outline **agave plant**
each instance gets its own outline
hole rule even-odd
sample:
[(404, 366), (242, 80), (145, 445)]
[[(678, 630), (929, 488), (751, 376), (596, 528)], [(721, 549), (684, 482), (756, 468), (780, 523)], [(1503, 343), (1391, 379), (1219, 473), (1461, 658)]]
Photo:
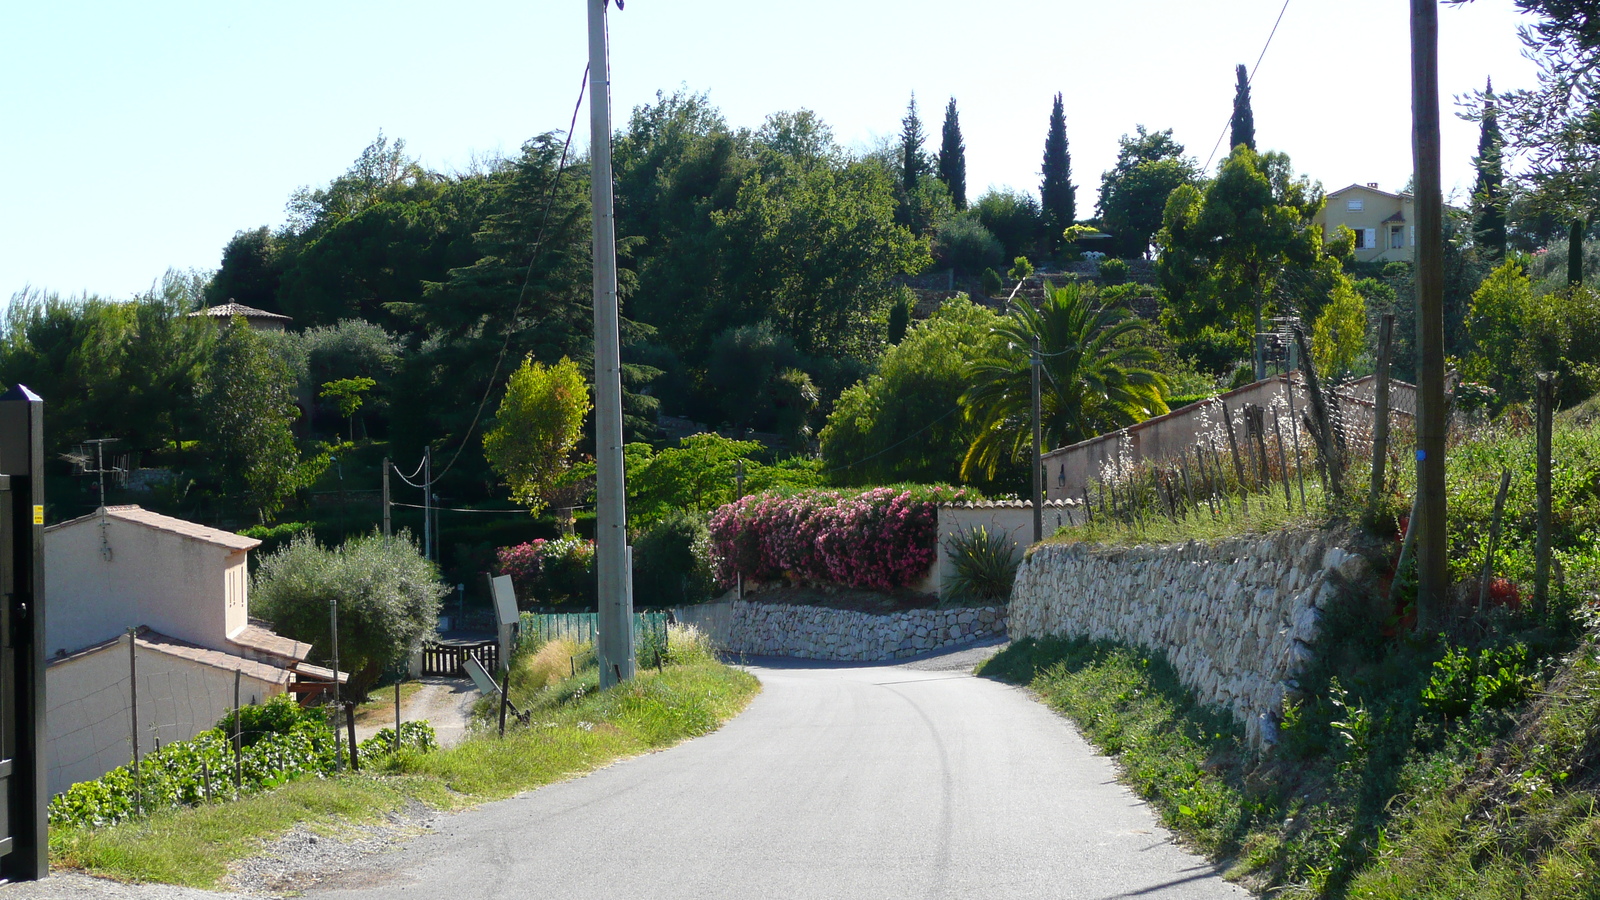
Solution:
[(1004, 533), (991, 534), (985, 526), (979, 525), (972, 529), (958, 531), (951, 540), (950, 553), (955, 573), (949, 583), (949, 593), (956, 598), (978, 600), (1008, 600), (1019, 563), (1013, 554), (1013, 544)]

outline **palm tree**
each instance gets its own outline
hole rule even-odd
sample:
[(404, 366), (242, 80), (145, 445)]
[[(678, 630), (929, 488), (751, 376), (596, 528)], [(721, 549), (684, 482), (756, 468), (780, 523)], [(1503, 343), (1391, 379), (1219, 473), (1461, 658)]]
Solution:
[(1045, 447), (1065, 446), (1169, 411), (1162, 396), (1168, 384), (1155, 368), (1161, 357), (1146, 339), (1147, 325), (1122, 306), (1101, 306), (1092, 290), (1070, 283), (1059, 288), (1047, 284), (1045, 301), (1036, 308), (1018, 299), (997, 331), (999, 352), (968, 364), (971, 385), (960, 397), (965, 417), (978, 429), (961, 466), (961, 477), (967, 480), (980, 473), (991, 479), (1004, 458), (1024, 459), (1031, 450), (1031, 398), (1030, 345), (1037, 336), (1042, 359), (1041, 422)]

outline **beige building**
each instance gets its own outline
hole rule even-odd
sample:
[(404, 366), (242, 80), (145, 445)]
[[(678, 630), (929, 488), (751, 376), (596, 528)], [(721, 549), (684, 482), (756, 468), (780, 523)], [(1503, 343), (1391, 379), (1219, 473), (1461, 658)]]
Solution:
[(1317, 213), (1314, 222), (1323, 227), (1324, 239), (1331, 239), (1339, 225), (1349, 227), (1356, 235), (1355, 259), (1364, 262), (1412, 261), (1413, 255), (1415, 219), (1413, 197), (1407, 193), (1394, 194), (1379, 189), (1376, 182), (1363, 185), (1355, 184), (1328, 194), (1322, 210)]
[(332, 671), (305, 663), (312, 646), (280, 636), (248, 618), (248, 554), (260, 541), (131, 506), (113, 506), (45, 528), (45, 592), (50, 607), (45, 630), (50, 659), (46, 672), (49, 789), (53, 794), (130, 761), (134, 736), (133, 693), (137, 684), (137, 723), (141, 756), (162, 743), (186, 739), (213, 726), (238, 701), (247, 704), (261, 702), (301, 681), (328, 681)]

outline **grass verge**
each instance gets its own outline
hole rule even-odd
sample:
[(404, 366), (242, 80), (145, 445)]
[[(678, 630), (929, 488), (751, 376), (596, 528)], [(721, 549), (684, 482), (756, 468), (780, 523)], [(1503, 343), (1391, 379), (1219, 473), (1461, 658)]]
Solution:
[[(374, 725), (393, 725), (394, 717), (394, 707), (393, 684), (374, 689), (369, 700), (357, 706), (355, 710), (355, 721), (358, 726)], [(406, 703), (424, 686), (419, 681), (405, 681), (400, 684), (402, 704)]]
[(1083, 542), (1113, 546), (1176, 543), (1192, 540), (1207, 541), (1327, 524), (1322, 487), (1309, 478), (1304, 486), (1305, 500), (1303, 507), (1297, 485), (1291, 494), (1292, 502), (1286, 503), (1281, 489), (1269, 492), (1253, 493), (1242, 499), (1236, 494), (1221, 498), (1214, 513), (1204, 502), (1173, 520), (1166, 517), (1165, 511), (1152, 515), (1147, 509), (1144, 517), (1131, 523), (1108, 517), (1097, 504), (1093, 512), (1094, 522), (1062, 527), (1045, 541), (1055, 543)]
[[(503, 741), (489, 733), (477, 734), (453, 748), (427, 753), (404, 752), (384, 758), (364, 774), (302, 780), (238, 801), (171, 810), (106, 828), (51, 829), (52, 864), (123, 880), (160, 882), (214, 888), (232, 861), (249, 855), (265, 842), (302, 823), (321, 829), (369, 821), (414, 801), (441, 808), (498, 799), (588, 772), (626, 756), (662, 748), (709, 732), (743, 709), (760, 687), (753, 675), (719, 664), (706, 649), (690, 646), (660, 672), (643, 669), (635, 680), (604, 691), (598, 690), (596, 673), (590, 669), (522, 694), (534, 717), (531, 728), (512, 727)], [(514, 698), (524, 686), (513, 680)]]

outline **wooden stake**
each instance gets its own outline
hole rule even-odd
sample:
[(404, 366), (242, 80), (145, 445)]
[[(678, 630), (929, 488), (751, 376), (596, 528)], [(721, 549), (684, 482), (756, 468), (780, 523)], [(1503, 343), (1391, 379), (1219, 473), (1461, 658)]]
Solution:
[(1248, 500), (1248, 487), (1246, 482), (1245, 469), (1239, 453), (1238, 443), (1234, 430), (1234, 423), (1227, 404), (1223, 403), (1222, 408), (1230, 450), (1233, 460), (1235, 472), (1241, 497), (1242, 510), (1247, 516), (1249, 511)]
[(1292, 513), (1292, 496), (1288, 468), (1288, 462), (1280, 424), (1278, 412), (1274, 408), (1273, 413), (1273, 419), (1277, 448), (1280, 455), (1280, 473), (1284, 489), (1286, 504), (1286, 512)]
[(1494, 506), (1481, 579), (1478, 612), (1482, 614), (1486, 607), (1490, 584), (1493, 574), (1494, 559), (1501, 531), (1503, 510), (1512, 474), (1510, 469), (1505, 469), (1502, 475)]

